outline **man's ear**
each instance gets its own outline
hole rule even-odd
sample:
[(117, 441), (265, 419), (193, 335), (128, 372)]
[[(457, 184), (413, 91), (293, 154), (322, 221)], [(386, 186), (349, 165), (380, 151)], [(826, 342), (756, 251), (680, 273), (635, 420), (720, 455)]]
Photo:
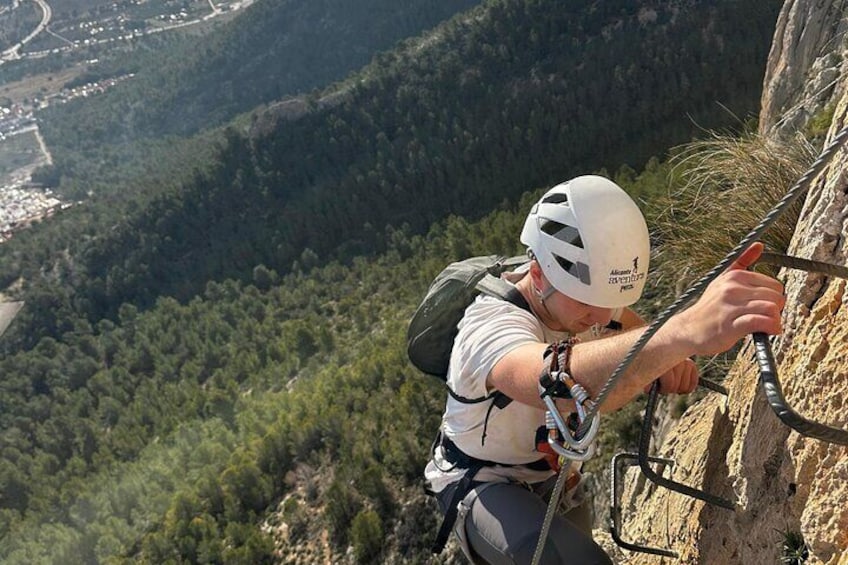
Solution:
[(540, 291), (546, 288), (546, 280), (544, 279), (544, 275), (537, 261), (534, 260), (530, 262), (530, 268), (529, 270), (534, 289)]

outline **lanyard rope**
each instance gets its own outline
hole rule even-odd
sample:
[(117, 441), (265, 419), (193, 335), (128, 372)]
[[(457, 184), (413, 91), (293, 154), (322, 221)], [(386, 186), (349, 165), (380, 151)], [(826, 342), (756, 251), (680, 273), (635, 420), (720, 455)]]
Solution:
[[(574, 434), (575, 438), (583, 438), (590, 429), (601, 406), (623, 374), (646, 344), (671, 317), (686, 306), (734, 262), (735, 262), (752, 243), (761, 239), (763, 235), (786, 210), (803, 194), (809, 189), (810, 184), (823, 170), (833, 155), (848, 138), (848, 125), (837, 133), (806, 172), (796, 182), (784, 196), (752, 231), (747, 234), (740, 242), (725, 258), (681, 295), (652, 322), (633, 345), (609, 378), (593, 403), (589, 403), (584, 417)], [(551, 495), (531, 565), (539, 564), (552, 521), (568, 474), (560, 472)]]

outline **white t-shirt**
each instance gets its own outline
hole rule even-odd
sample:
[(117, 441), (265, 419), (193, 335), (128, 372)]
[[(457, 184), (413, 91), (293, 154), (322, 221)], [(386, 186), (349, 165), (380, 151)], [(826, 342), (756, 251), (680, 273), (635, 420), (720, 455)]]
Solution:
[[(465, 315), (459, 324), (451, 356), (447, 379), (448, 386), (458, 395), (469, 399), (484, 397), (493, 392), (486, 385), (488, 375), (497, 362), (513, 349), (528, 343), (550, 343), (570, 337), (568, 333), (550, 330), (531, 313), (507, 301), (481, 294), (466, 310)], [(545, 425), (545, 411), (513, 400), (504, 408), (493, 407), (490, 400), (469, 405), (449, 396), (441, 425), (442, 433), (456, 444), (465, 454), (481, 459), (513, 465), (537, 461), (545, 455), (536, 450), (536, 430)], [(548, 479), (554, 472), (533, 470), (523, 466), (487, 466), (479, 471), (475, 480), (486, 481), (509, 480), (532, 483)], [(437, 447), (433, 457), (426, 467), (425, 476), (431, 491), (439, 492), (448, 485), (462, 478), (465, 469), (455, 468), (445, 460), (441, 447)]]

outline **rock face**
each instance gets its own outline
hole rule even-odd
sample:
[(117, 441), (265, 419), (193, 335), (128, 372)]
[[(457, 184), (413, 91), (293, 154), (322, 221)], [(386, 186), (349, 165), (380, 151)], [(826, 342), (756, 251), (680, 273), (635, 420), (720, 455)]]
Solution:
[[(804, 437), (782, 424), (764, 399), (751, 344), (746, 344), (727, 380), (728, 398), (713, 393), (689, 409), (656, 452), (675, 461), (672, 478), (733, 501), (737, 509), (728, 511), (636, 479), (639, 471), (629, 471), (623, 506), (625, 526), (623, 536), (627, 541), (675, 550), (679, 560), (625, 551), (621, 563), (773, 564), (778, 563), (819, 563), (848, 565), (848, 448)], [(848, 1), (830, 0), (809, 1), (787, 0), (780, 16), (764, 83), (761, 132), (768, 135), (785, 134), (804, 128), (808, 120), (826, 109), (832, 116), (828, 140), (848, 124)], [(806, 418), (848, 431), (848, 285), (845, 280), (797, 271), (783, 272), (787, 296), (782, 337), (773, 344), (779, 378), (789, 405)], [(848, 266), (848, 148), (841, 148), (812, 185), (789, 252), (793, 255)], [(801, 558), (799, 533), (808, 546), (806, 559)], [(797, 548), (798, 561), (790, 560)]]
[(848, 28), (848, 19), (844, 18), (848, 10), (848, 0), (786, 0), (776, 25), (776, 29), (767, 66), (762, 99), (761, 123), (764, 127), (793, 130), (803, 127), (807, 120), (826, 107), (832, 100), (840, 82), (844, 83), (845, 72), (848, 63), (842, 55), (845, 49), (845, 33)]

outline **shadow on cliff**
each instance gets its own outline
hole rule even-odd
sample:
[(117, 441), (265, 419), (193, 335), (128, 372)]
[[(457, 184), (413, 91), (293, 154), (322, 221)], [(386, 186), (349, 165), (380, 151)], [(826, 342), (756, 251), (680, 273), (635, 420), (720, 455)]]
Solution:
[[(785, 533), (799, 531), (800, 517), (793, 514), (791, 500), (796, 494), (794, 465), (786, 444), (790, 429), (782, 425), (767, 403), (764, 393), (753, 371), (744, 370), (737, 374), (728, 399), (729, 409), (717, 415), (713, 428), (704, 480), (704, 489), (731, 501), (737, 506), (733, 511), (707, 504), (700, 514), (699, 563), (781, 563), (781, 542)], [(773, 535), (763, 536), (760, 530), (768, 523), (774, 531)]]

